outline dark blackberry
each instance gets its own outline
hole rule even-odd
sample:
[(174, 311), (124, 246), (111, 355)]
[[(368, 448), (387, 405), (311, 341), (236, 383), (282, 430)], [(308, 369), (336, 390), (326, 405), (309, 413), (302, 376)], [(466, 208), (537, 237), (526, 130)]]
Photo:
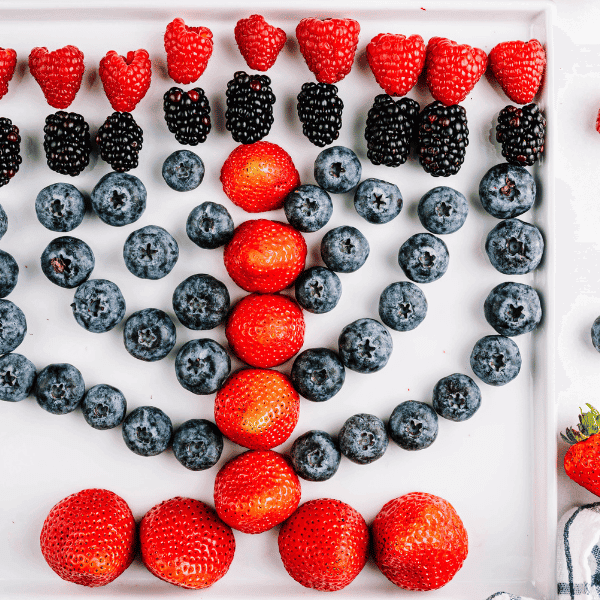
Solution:
[(531, 166), (538, 160), (544, 148), (546, 125), (546, 120), (536, 104), (532, 103), (522, 107), (508, 105), (499, 113), (496, 131), (496, 140), (502, 144), (502, 155), (510, 165)]
[(227, 99), (226, 122), (226, 129), (231, 132), (234, 140), (239, 143), (246, 144), (254, 143), (267, 135), (273, 122), (273, 111), (272, 106), (275, 101), (275, 96), (270, 87), (271, 79), (265, 75), (249, 75), (241, 70), (234, 74), (234, 78), (228, 82), (226, 94)]
[(21, 139), (18, 127), (12, 124), (12, 120), (2, 117), (0, 119), (0, 187), (6, 185), (14, 175), (18, 172), (22, 159), (20, 155), (20, 145)]
[(166, 124), (170, 132), (174, 134), (176, 139), (180, 144), (194, 146), (206, 141), (211, 129), (210, 108), (209, 102), (204, 90), (198, 87), (187, 92), (177, 87), (172, 87), (163, 95), (163, 106)]
[(435, 177), (440, 176), (446, 177), (457, 173), (463, 163), (468, 143), (468, 132), (466, 112), (462, 106), (458, 105), (445, 106), (441, 101), (435, 101), (424, 108), (420, 115), (417, 134), (417, 149), (420, 163), (426, 172)]
[(333, 84), (308, 82), (303, 84), (300, 92), (297, 97), (297, 110), (299, 118), (303, 126), (303, 134), (315, 145), (321, 147), (330, 144), (338, 138), (342, 122), (343, 101), (337, 96), (337, 87)]
[(142, 148), (143, 138), (143, 131), (136, 123), (130, 112), (113, 112), (99, 129), (95, 141), (99, 147), (101, 158), (108, 163), (115, 172), (125, 172), (137, 167), (139, 154)]
[(89, 159), (91, 147), (89, 127), (82, 115), (72, 112), (59, 111), (46, 117), (44, 131), (44, 148), (48, 165), (50, 169), (61, 174), (73, 176), (79, 175), (89, 163)]
[(367, 156), (374, 165), (383, 165), (391, 167), (396, 167), (406, 162), (414, 136), (420, 107), (417, 102), (409, 98), (402, 98), (395, 101), (390, 95), (381, 94), (375, 97), (373, 105), (368, 113), (365, 131), (365, 138), (367, 142)]

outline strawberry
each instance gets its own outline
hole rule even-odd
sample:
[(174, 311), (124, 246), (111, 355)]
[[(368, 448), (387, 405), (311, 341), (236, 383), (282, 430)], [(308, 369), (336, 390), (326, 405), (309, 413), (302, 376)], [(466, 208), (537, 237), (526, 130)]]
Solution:
[(144, 516), (140, 525), (140, 545), (142, 561), (151, 573), (160, 579), (177, 586), (189, 589), (201, 589), (209, 587), (224, 576), (227, 572), (233, 559), (236, 545), (232, 529), (222, 521), (211, 507), (198, 500), (180, 497), (176, 497), (160, 503), (149, 510)]
[(453, 507), (445, 500), (432, 494), (413, 492), (392, 500), (385, 504), (375, 518), (371, 528), (374, 561), (381, 571), (394, 585), (409, 590), (426, 591), (440, 588), (449, 582), (461, 567), (468, 553), (468, 536), (461, 520)]
[(167, 56), (167, 65), (169, 76), (176, 82), (182, 84), (189, 84), (195, 82), (204, 72), (213, 50), (213, 36), (211, 30), (203, 26), (193, 27), (186, 25), (183, 19), (176, 18), (168, 24), (164, 36), (164, 45)]
[(224, 262), (227, 272), (237, 285), (248, 292), (278, 292), (290, 286), (304, 269), (307, 252), (307, 246), (303, 235), (288, 224), (264, 219), (246, 221), (236, 228), (232, 238), (224, 250)]
[(358, 22), (352, 19), (331, 19), (303, 18), (296, 27), (296, 35), (300, 50), (311, 72), (315, 75), (318, 82), (332, 84), (340, 81), (350, 72), (354, 59), (360, 31), (360, 26)]
[(464, 100), (485, 72), (487, 64), (487, 56), (483, 50), (466, 45), (460, 45), (446, 38), (434, 37), (428, 41), (425, 70), (427, 85), (433, 97), (447, 106), (459, 103)]
[(375, 36), (367, 46), (366, 52), (368, 62), (377, 82), (389, 96), (404, 96), (413, 88), (425, 64), (426, 48), (423, 39), (420, 35), (413, 35), (409, 37), (399, 34), (392, 34), (386, 33)]
[(489, 60), (493, 74), (504, 92), (513, 102), (520, 104), (527, 104), (532, 102), (540, 86), (546, 63), (546, 55), (543, 47), (538, 40), (533, 39), (527, 42), (517, 41), (504, 42), (495, 46), (489, 54)]
[(222, 167), (220, 177), (224, 192), (233, 203), (248, 212), (253, 213), (273, 210), (281, 208), (287, 195), (300, 184), (299, 174), (289, 154), (278, 145), (264, 141), (259, 141), (251, 144), (241, 145), (234, 149), (228, 157)]
[(282, 364), (298, 353), (304, 342), (305, 323), (301, 308), (293, 300), (278, 294), (250, 294), (239, 301), (230, 312), (226, 325), (226, 336), (230, 346), (236, 356), (251, 366), (262, 368), (270, 368)]
[(337, 591), (349, 585), (362, 570), (366, 563), (369, 549), (369, 531), (364, 519), (355, 509), (341, 501), (327, 498), (308, 501), (301, 505), (281, 527), (278, 538), (279, 552), (284, 566), (290, 576), (304, 586), (321, 591)]
[(286, 35), (284, 31), (267, 23), (261, 15), (254, 14), (247, 18), (239, 20), (236, 24), (234, 32), (236, 42), (243, 57), (250, 68), (259, 71), (266, 71), (272, 67), (286, 42)]
[(151, 80), (151, 64), (148, 52), (142, 49), (127, 52), (126, 58), (111, 50), (100, 60), (99, 75), (102, 81), (106, 95), (113, 109), (119, 112), (131, 112), (145, 95), (149, 88)]
[(214, 408), (215, 422), (220, 431), (232, 441), (249, 449), (268, 450), (283, 443), (289, 438), (298, 421), (300, 405), (299, 396), (286, 375), (277, 371), (266, 369), (251, 368), (238, 371), (229, 377), (217, 393)]
[(29, 68), (32, 75), (41, 88), (49, 105), (57, 109), (65, 109), (70, 106), (80, 88), (84, 72), (84, 55), (76, 46), (68, 45), (60, 49), (50, 52), (44, 47), (33, 48), (29, 56)]
[(90, 587), (102, 586), (111, 582), (125, 571), (134, 558), (136, 539), (135, 523), (131, 510), (125, 501), (113, 492), (102, 489), (86, 489), (69, 496), (57, 503), (50, 511), (44, 522), (40, 537), (41, 552), (49, 565), (63, 580)]
[(214, 487), (214, 498), (216, 511), (222, 520), (233, 528), (242, 532), (252, 534), (264, 532), (281, 523), (295, 511), (300, 501), (301, 491), (299, 479), (285, 457), (271, 450), (249, 450), (227, 462), (216, 475)]
[(15, 50), (0, 48), (0, 99), (8, 92), (8, 85), (14, 74), (17, 58)]

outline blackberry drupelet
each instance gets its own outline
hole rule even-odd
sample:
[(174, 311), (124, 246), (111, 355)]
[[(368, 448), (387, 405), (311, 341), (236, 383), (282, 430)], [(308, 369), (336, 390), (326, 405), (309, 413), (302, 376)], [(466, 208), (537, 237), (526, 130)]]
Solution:
[(499, 113), (496, 131), (496, 140), (502, 144), (502, 154), (510, 165), (531, 166), (538, 160), (544, 149), (546, 125), (546, 120), (536, 104), (532, 103), (522, 107), (508, 105)]
[(300, 92), (297, 97), (297, 110), (299, 118), (303, 126), (303, 133), (315, 146), (322, 147), (330, 144), (338, 138), (342, 123), (343, 102), (337, 95), (338, 89), (334, 84), (308, 82), (303, 84)]
[(48, 165), (50, 169), (61, 174), (73, 176), (79, 175), (89, 163), (89, 159), (91, 147), (89, 127), (82, 115), (72, 112), (59, 111), (46, 117), (44, 131), (44, 148)]
[(206, 141), (207, 137), (211, 130), (210, 107), (208, 99), (203, 89), (198, 87), (186, 92), (178, 87), (173, 87), (164, 94), (163, 101), (163, 106), (166, 124), (169, 130), (180, 144), (194, 146)]
[(385, 94), (381, 94), (375, 97), (373, 105), (368, 113), (365, 131), (365, 138), (367, 142), (367, 156), (374, 165), (383, 165), (396, 168), (407, 161), (410, 151), (410, 147), (414, 138), (420, 105), (415, 101), (406, 97), (396, 100)]
[(242, 144), (250, 144), (260, 140), (268, 134), (274, 119), (272, 106), (275, 101), (275, 96), (270, 87), (271, 79), (265, 75), (249, 75), (241, 70), (234, 74), (234, 78), (228, 82), (226, 94), (227, 99), (226, 122), (226, 129), (231, 132), (234, 140)]
[(468, 143), (468, 132), (466, 112), (464, 108), (457, 104), (446, 107), (441, 101), (435, 101), (424, 108), (420, 115), (417, 133), (417, 149), (420, 163), (426, 172), (435, 177), (440, 176), (446, 177), (457, 173), (463, 163)]
[(20, 153), (20, 145), (21, 139), (18, 127), (14, 125), (10, 119), (1, 116), (0, 121), (0, 187), (5, 186), (18, 171), (22, 160)]
[(138, 166), (139, 153), (142, 149), (143, 137), (143, 132), (129, 112), (113, 112), (99, 129), (96, 138), (96, 143), (99, 147), (101, 158), (108, 163), (115, 172), (126, 172)]

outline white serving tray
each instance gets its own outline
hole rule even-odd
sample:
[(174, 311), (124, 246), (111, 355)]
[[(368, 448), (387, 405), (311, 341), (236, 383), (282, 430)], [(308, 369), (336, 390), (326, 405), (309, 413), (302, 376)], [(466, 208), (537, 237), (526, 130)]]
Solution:
[[(408, 399), (431, 401), (432, 388), (441, 377), (458, 371), (472, 375), (468, 358), (476, 339), (493, 332), (483, 317), (483, 301), (494, 285), (510, 279), (494, 270), (484, 252), (484, 239), (497, 220), (485, 213), (478, 200), (478, 182), (486, 171), (502, 159), (493, 131), (499, 110), (510, 102), (487, 74), (464, 102), (471, 132), (465, 162), (457, 176), (436, 179), (422, 171), (415, 154), (399, 169), (372, 166), (367, 159), (363, 132), (367, 112), (380, 89), (366, 64), (365, 44), (380, 32), (443, 36), (490, 51), (497, 42), (536, 37), (547, 47), (548, 66), (539, 102), (549, 121), (544, 158), (533, 170), (540, 191), (534, 209), (521, 217), (539, 225), (547, 242), (544, 262), (534, 274), (512, 278), (533, 285), (542, 295), (545, 317), (537, 332), (516, 338), (524, 360), (520, 377), (501, 389), (481, 384), (483, 404), (473, 418), (461, 424), (440, 419), (438, 440), (427, 450), (409, 453), (391, 443), (383, 459), (364, 467), (344, 459), (336, 476), (324, 483), (302, 482), (302, 500), (334, 496), (354, 506), (370, 523), (385, 501), (414, 490), (442, 495), (455, 506), (469, 533), (469, 557), (453, 581), (428, 598), (482, 600), (499, 589), (540, 599), (555, 596), (556, 440), (554, 397), (554, 209), (553, 164), (556, 153), (552, 29), (554, 6), (549, 2), (441, 2), (422, 5), (378, 0), (369, 4), (337, 3), (325, 11), (317, 1), (250, 4), (229, 0), (204, 6), (185, 0), (171, 2), (103, 3), (98, 0), (83, 7), (80, 2), (4, 2), (0, 7), (0, 45), (16, 49), (19, 63), (8, 94), (0, 101), (0, 115), (11, 118), (22, 130), (23, 165), (14, 179), (0, 190), (0, 201), (9, 216), (9, 229), (0, 246), (14, 255), (21, 268), (19, 284), (9, 298), (25, 311), (29, 333), (19, 349), (40, 368), (55, 362), (70, 362), (80, 369), (88, 386), (104, 382), (121, 388), (131, 409), (148, 404), (162, 408), (177, 425), (190, 418), (213, 418), (213, 397), (194, 396), (176, 383), (173, 357), (184, 342), (197, 337), (210, 337), (225, 345), (224, 328), (197, 334), (177, 325), (178, 343), (167, 359), (150, 365), (133, 359), (122, 347), (122, 326), (101, 336), (85, 332), (73, 319), (70, 306), (74, 292), (51, 285), (40, 272), (39, 257), (46, 244), (57, 235), (43, 228), (35, 218), (34, 201), (39, 189), (58, 181), (68, 181), (87, 194), (110, 167), (98, 158), (75, 180), (55, 174), (46, 166), (42, 144), (44, 118), (52, 111), (25, 65), (33, 46), (61, 47), (73, 43), (84, 52), (87, 67), (83, 86), (69, 110), (84, 114), (93, 134), (112, 111), (97, 75), (98, 62), (108, 50), (148, 49), (154, 65), (151, 89), (132, 114), (145, 132), (140, 165), (134, 172), (148, 188), (148, 209), (137, 223), (118, 229), (105, 225), (91, 213), (72, 234), (88, 242), (97, 256), (93, 276), (115, 280), (126, 296), (128, 313), (151, 306), (172, 312), (171, 295), (178, 283), (193, 273), (208, 272), (225, 281), (234, 301), (245, 295), (225, 274), (221, 250), (199, 250), (185, 235), (185, 221), (191, 209), (206, 199), (226, 204), (237, 225), (249, 217), (227, 200), (218, 181), (221, 164), (236, 145), (224, 126), (224, 89), (236, 70), (248, 70), (233, 40), (235, 21), (257, 12), (286, 31), (289, 41), (269, 74), (276, 97), (274, 126), (266, 140), (280, 144), (292, 155), (303, 183), (314, 183), (312, 167), (319, 150), (303, 137), (295, 110), (296, 96), (305, 81), (314, 81), (298, 50), (294, 32), (301, 17), (349, 16), (361, 22), (361, 33), (354, 70), (337, 86), (345, 107), (339, 144), (352, 147), (363, 161), (363, 178), (376, 177), (396, 183), (405, 197), (401, 216), (385, 226), (368, 224), (354, 212), (351, 194), (334, 196), (335, 211), (328, 228), (347, 223), (358, 227), (371, 242), (371, 255), (362, 270), (342, 277), (343, 297), (337, 309), (326, 315), (306, 314), (306, 347), (335, 347), (341, 327), (360, 317), (376, 317), (379, 294), (391, 282), (406, 279), (395, 261), (399, 247), (412, 234), (423, 230), (415, 213), (419, 198), (432, 187), (448, 184), (467, 195), (471, 210), (464, 228), (444, 238), (451, 254), (449, 270), (439, 281), (421, 286), (430, 305), (426, 320), (411, 333), (392, 332), (395, 350), (387, 367), (372, 376), (349, 372), (342, 392), (324, 404), (302, 401), (300, 421), (292, 438), (278, 449), (286, 452), (297, 435), (314, 428), (336, 433), (350, 415), (365, 411), (386, 419), (397, 404)], [(216, 470), (242, 449), (228, 442), (218, 467), (196, 474), (181, 467), (170, 451), (154, 458), (141, 458), (125, 448), (119, 429), (102, 432), (88, 427), (79, 411), (60, 417), (42, 411), (32, 397), (17, 404), (0, 403), (0, 596), (2, 600), (91, 596), (125, 598), (170, 597), (186, 593), (151, 576), (138, 560), (113, 584), (94, 591), (61, 581), (47, 566), (39, 550), (39, 531), (49, 509), (62, 497), (88, 487), (107, 487), (126, 499), (138, 520), (157, 502), (182, 494), (211, 503)], [(179, 15), (190, 25), (206, 25), (213, 31), (215, 47), (207, 69), (197, 84), (206, 89), (213, 111), (213, 129), (206, 143), (196, 148), (208, 171), (197, 191), (178, 194), (167, 187), (160, 175), (163, 159), (180, 147), (167, 129), (162, 116), (162, 94), (174, 84), (166, 74), (163, 34), (167, 23)], [(227, 576), (203, 593), (203, 597), (319, 597), (288, 577), (277, 554), (277, 529), (255, 536), (235, 532), (237, 551)], [(180, 259), (173, 272), (161, 281), (139, 281), (123, 265), (122, 244), (130, 232), (147, 224), (162, 224), (180, 243)], [(390, 584), (371, 561), (351, 585), (335, 595), (344, 598), (415, 597)], [(309, 248), (308, 267), (318, 263), (321, 232), (306, 235)], [(409, 95), (424, 106), (433, 100), (421, 80)], [(278, 211), (257, 216), (284, 220), (283, 211)]]

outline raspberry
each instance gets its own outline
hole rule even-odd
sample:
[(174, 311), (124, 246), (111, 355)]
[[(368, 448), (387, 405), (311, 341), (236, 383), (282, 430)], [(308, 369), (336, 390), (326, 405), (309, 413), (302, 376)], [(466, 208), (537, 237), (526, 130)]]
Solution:
[(203, 74), (213, 50), (212, 32), (208, 28), (200, 26), (196, 27), (187, 26), (181, 18), (176, 18), (167, 26), (164, 38), (164, 45), (167, 55), (167, 64), (169, 76), (176, 82), (180, 84), (189, 84), (194, 82)]
[(17, 57), (16, 52), (12, 49), (8, 49), (0, 48), (0, 99), (8, 92), (8, 85), (14, 74)]
[(151, 64), (148, 52), (142, 49), (131, 51), (124, 57), (111, 50), (101, 59), (99, 67), (99, 75), (104, 87), (105, 93), (114, 111), (121, 112), (132, 112), (139, 102), (145, 95), (149, 89), (151, 78)]
[(263, 17), (255, 14), (246, 19), (240, 19), (237, 23), (234, 31), (235, 39), (241, 53), (249, 68), (260, 71), (266, 71), (273, 66), (286, 41), (286, 35), (284, 31), (267, 23)]

